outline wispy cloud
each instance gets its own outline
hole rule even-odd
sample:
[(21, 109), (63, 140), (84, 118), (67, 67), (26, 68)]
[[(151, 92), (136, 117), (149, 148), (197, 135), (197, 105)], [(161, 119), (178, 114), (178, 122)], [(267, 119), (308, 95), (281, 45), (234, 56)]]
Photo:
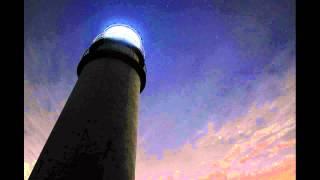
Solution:
[[(189, 142), (176, 149), (168, 149), (163, 151), (163, 157), (159, 158), (155, 155), (149, 154), (144, 151), (143, 143), (151, 143), (146, 142), (141, 138), (137, 139), (140, 143), (138, 147), (136, 170), (136, 179), (251, 179), (264, 179), (272, 177), (272, 179), (295, 179), (295, 146), (296, 142), (295, 133), (295, 84), (295, 73), (293, 69), (290, 69), (286, 76), (277, 80), (277, 84), (282, 84), (278, 87), (283, 93), (271, 101), (266, 101), (258, 106), (256, 101), (252, 102), (247, 113), (227, 121), (221, 126), (216, 126), (213, 120), (208, 120), (207, 126), (194, 133), (195, 139), (193, 142)], [(53, 88), (62, 89), (64, 82), (57, 83), (51, 86), (50, 85), (40, 86), (32, 85), (29, 81), (25, 80), (25, 172), (25, 178), (29, 176), (35, 161), (38, 157), (43, 146), (65, 102), (57, 100), (54, 96), (48, 96)], [(39, 99), (47, 101), (50, 103), (59, 104), (55, 110), (51, 111), (45, 106), (41, 105)]]
[(257, 101), (252, 103), (247, 113), (243, 115), (228, 121), (219, 128), (215, 128), (214, 122), (209, 121), (206, 128), (200, 131), (206, 132), (193, 143), (187, 143), (179, 148), (165, 150), (162, 158), (158, 158), (154, 155), (150, 155), (145, 152), (141, 143), (138, 149), (136, 175), (136, 179), (240, 179), (264, 179), (274, 177), (271, 179), (294, 179), (295, 177), (295, 107), (295, 77), (294, 72), (289, 72), (285, 78), (278, 81), (282, 84), (281, 89), (283, 93), (272, 101), (257, 106)]
[[(136, 179), (258, 179), (264, 179), (272, 177), (272, 179), (295, 179), (295, 146), (296, 142), (295, 133), (296, 126), (295, 121), (295, 73), (294, 69), (290, 69), (284, 78), (273, 78), (261, 83), (265, 87), (270, 87), (267, 83), (275, 83), (282, 93), (278, 96), (270, 101), (265, 101), (261, 104), (254, 100), (249, 107), (247, 113), (227, 121), (220, 126), (217, 126), (212, 119), (209, 119), (207, 125), (203, 128), (194, 133), (195, 140), (186, 143), (180, 147), (175, 149), (167, 149), (163, 151), (163, 157), (160, 158), (155, 155), (149, 154), (144, 150), (144, 143), (158, 143), (156, 142), (145, 142), (142, 137), (138, 137), (139, 144), (137, 152)], [(53, 93), (63, 89), (65, 82), (60, 82), (52, 84), (46, 84), (42, 86), (32, 84), (27, 80), (25, 80), (25, 173), (25, 178), (29, 176), (35, 161), (38, 157), (43, 146), (65, 102), (56, 97), (61, 96)], [(59, 105), (52, 110), (40, 103), (42, 101)], [(256, 88), (262, 90), (272, 90), (269, 88)]]

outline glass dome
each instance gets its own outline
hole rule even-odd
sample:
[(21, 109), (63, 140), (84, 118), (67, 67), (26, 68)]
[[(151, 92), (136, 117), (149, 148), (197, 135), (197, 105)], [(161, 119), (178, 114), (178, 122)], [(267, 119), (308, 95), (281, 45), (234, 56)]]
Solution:
[(143, 52), (142, 41), (141, 37), (139, 35), (134, 29), (127, 25), (119, 24), (115, 24), (108, 27), (100, 34), (95, 38), (93, 42), (103, 38), (109, 38), (117, 40), (123, 41), (138, 48)]

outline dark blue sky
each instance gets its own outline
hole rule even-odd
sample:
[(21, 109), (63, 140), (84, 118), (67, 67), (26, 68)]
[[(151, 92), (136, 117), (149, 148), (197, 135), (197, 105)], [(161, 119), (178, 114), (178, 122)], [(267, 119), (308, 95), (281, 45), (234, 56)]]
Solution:
[[(34, 93), (40, 103), (51, 111), (56, 111), (58, 102), (63, 101), (68, 97), (76, 80), (76, 67), (82, 54), (96, 36), (112, 23), (125, 23), (131, 25), (141, 34), (146, 55), (147, 73), (147, 85), (141, 97), (139, 120), (139, 139), (144, 139), (147, 152), (159, 154), (165, 149), (177, 147), (193, 138), (196, 131), (204, 127), (210, 120), (218, 124), (222, 124), (246, 111), (249, 104), (254, 100), (260, 102), (266, 101), (281, 94), (277, 89), (278, 83), (272, 79), (282, 77), (288, 69), (295, 66), (295, 40), (295, 1), (289, 0), (257, 0), (175, 1), (110, 1), (58, 0), (52, 1), (36, 0), (25, 0), (25, 17), (24, 21), (25, 29), (25, 60), (25, 79), (36, 88)], [(49, 94), (55, 97), (55, 101), (46, 101), (42, 99)], [(58, 89), (56, 84), (63, 81), (65, 84)], [(47, 92), (43, 92), (43, 87), (53, 87)]]

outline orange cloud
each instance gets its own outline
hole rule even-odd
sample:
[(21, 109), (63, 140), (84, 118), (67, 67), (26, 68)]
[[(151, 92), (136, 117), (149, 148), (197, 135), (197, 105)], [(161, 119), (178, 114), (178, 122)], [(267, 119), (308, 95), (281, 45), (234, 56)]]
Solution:
[[(163, 156), (160, 160), (154, 155), (150, 155), (145, 152), (142, 145), (141, 140), (137, 150), (136, 179), (167, 179), (175, 180), (180, 179), (204, 179), (208, 180), (215, 179), (243, 179), (247, 180), (252, 179), (289, 179), (295, 179), (295, 101), (295, 77), (289, 76), (284, 81), (282, 89), (286, 92), (271, 102), (267, 102), (259, 107), (253, 102), (247, 114), (228, 121), (225, 125), (216, 130), (214, 123), (208, 122), (207, 127), (208, 131), (198, 138), (194, 145), (187, 143), (183, 146), (177, 149), (169, 149), (163, 152)], [(37, 102), (28, 100), (27, 105), (32, 107), (38, 111), (25, 112), (25, 130), (27, 130), (25, 136), (25, 180), (29, 176), (42, 147), (53, 126), (55, 121), (47, 121), (48, 118), (56, 119), (58, 116), (58, 112), (49, 112), (41, 107)], [(30, 97), (34, 88), (25, 81), (25, 93)], [(266, 121), (263, 126), (259, 126), (255, 123), (257, 118), (262, 118)], [(199, 130), (199, 132), (205, 132), (205, 130)], [(273, 111), (276, 107), (277, 111)]]
[[(258, 107), (256, 102), (253, 102), (247, 113), (234, 119), (228, 121), (217, 130), (213, 122), (209, 121), (206, 127), (198, 130), (200, 136), (194, 144), (186, 143), (178, 149), (168, 149), (164, 151), (163, 157), (159, 159), (154, 155), (147, 154), (144, 150), (143, 145), (144, 140), (139, 138), (138, 143), (136, 169), (136, 179), (140, 180), (149, 179), (170, 179), (174, 180), (181, 179), (185, 180), (192, 179), (274, 179), (295, 179), (295, 147), (296, 143), (295, 134), (296, 125), (295, 120), (295, 78), (294, 73), (289, 72), (285, 79), (280, 80), (282, 85), (283, 94), (270, 102), (266, 102)], [(52, 112), (45, 109), (32, 97), (32, 92), (36, 89), (25, 80), (25, 107), (30, 107), (33, 111), (25, 111), (25, 178), (27, 179), (40, 152), (59, 114), (64, 102), (60, 102), (59, 110)], [(264, 118), (264, 125), (257, 125), (256, 118)], [(46, 97), (54, 103), (59, 103), (52, 97)], [(207, 133), (204, 129), (208, 129)]]
[[(170, 179), (241, 179), (295, 179), (295, 131), (296, 127), (295, 120), (295, 73), (289, 72), (287, 76), (281, 81), (283, 94), (270, 102), (266, 102), (258, 107), (254, 101), (247, 114), (230, 120), (219, 129), (214, 128), (214, 123), (209, 122), (207, 126), (208, 131), (197, 140), (194, 145), (187, 143), (178, 149), (166, 150), (161, 159), (158, 159), (151, 155), (146, 154), (143, 149), (143, 144), (139, 145), (138, 149), (136, 171), (136, 179), (157, 179), (161, 178)], [(256, 118), (263, 118), (265, 122), (262, 126), (256, 123)], [(204, 130), (199, 130), (199, 132), (204, 132)], [(175, 174), (179, 171), (179, 175)]]

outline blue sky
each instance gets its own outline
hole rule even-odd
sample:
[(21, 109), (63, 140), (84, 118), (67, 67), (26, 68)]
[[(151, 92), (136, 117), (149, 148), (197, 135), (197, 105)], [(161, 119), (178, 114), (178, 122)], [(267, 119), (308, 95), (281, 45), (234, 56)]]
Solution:
[[(275, 99), (285, 93), (280, 89), (281, 81), (290, 69), (295, 69), (295, 2), (290, 0), (276, 1), (277, 0), (259, 1), (250, 0), (242, 1), (233, 0), (199, 1), (98, 1), (69, 0), (45, 1), (25, 0), (25, 32), (24, 60), (25, 66), (25, 94), (29, 87), (31, 96), (25, 103), (25, 112), (35, 114), (43, 107), (47, 113), (56, 112), (51, 121), (55, 121), (72, 89), (77, 79), (76, 72), (76, 67), (82, 55), (93, 39), (109, 25), (113, 23), (125, 23), (131, 25), (141, 34), (146, 55), (147, 75), (147, 82), (146, 87), (141, 96), (139, 111), (139, 134), (138, 141), (142, 143), (147, 153), (161, 157), (164, 150), (178, 148), (188, 142), (193, 142), (198, 131), (205, 129), (210, 122), (216, 123), (216, 128), (221, 127), (229, 121), (247, 112), (252, 102), (258, 102), (258, 105)], [(38, 135), (37, 131), (29, 132), (31, 138)], [(25, 132), (28, 132), (29, 124), (25, 124)]]

